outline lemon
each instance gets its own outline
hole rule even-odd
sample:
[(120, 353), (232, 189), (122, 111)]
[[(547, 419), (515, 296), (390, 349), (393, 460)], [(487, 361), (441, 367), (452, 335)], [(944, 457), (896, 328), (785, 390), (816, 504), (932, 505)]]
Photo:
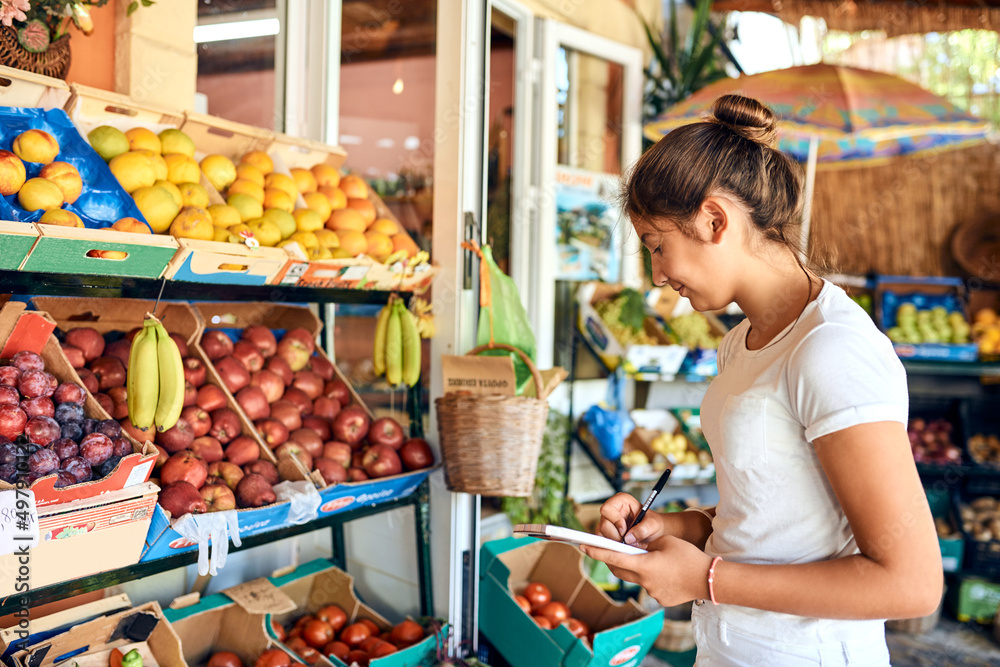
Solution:
[(227, 228), (241, 223), (242, 220), (239, 211), (235, 208), (227, 204), (215, 204), (208, 207), (208, 211), (212, 219), (213, 225), (218, 228)]
[(324, 227), (324, 223), (320, 216), (315, 210), (308, 209), (296, 209), (292, 214), (295, 220), (298, 231), (313, 232)]
[(285, 240), (298, 230), (295, 219), (292, 214), (281, 209), (270, 208), (265, 211), (263, 217), (275, 223), (281, 231), (282, 237)]
[(248, 227), (262, 246), (273, 247), (282, 240), (281, 235), (281, 231), (277, 225), (273, 222), (264, 218), (257, 218), (246, 223)]
[(263, 216), (263, 207), (261, 203), (249, 195), (241, 193), (229, 195), (226, 203), (239, 211), (242, 223)]
[(195, 152), (195, 146), (191, 138), (179, 129), (169, 128), (160, 132), (159, 137), (161, 144), (161, 151), (163, 155), (174, 153), (182, 154), (192, 159)]
[(311, 248), (315, 248), (319, 247), (319, 243), (315, 233), (303, 231), (298, 231), (291, 235), (288, 240), (297, 242), (304, 250), (308, 250)]

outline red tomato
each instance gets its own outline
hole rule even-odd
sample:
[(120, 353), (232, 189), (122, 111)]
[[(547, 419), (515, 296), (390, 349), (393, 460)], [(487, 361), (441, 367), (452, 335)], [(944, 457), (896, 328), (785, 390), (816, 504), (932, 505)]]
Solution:
[(235, 653), (229, 652), (217, 652), (211, 656), (208, 662), (208, 667), (243, 667), (242, 660)]
[(310, 646), (306, 646), (303, 650), (298, 653), (299, 657), (305, 662), (310, 665), (312, 665), (319, 661), (320, 653), (314, 648)]
[(308, 622), (303, 629), (302, 637), (308, 645), (314, 648), (320, 648), (334, 640), (334, 632), (330, 624), (317, 618)]
[(345, 660), (351, 648), (341, 641), (334, 641), (325, 646), (322, 652), (328, 656), (334, 656), (341, 660)]
[(264, 651), (255, 663), (255, 667), (290, 667), (291, 663), (291, 658), (285, 651), (278, 649), (269, 649)]
[(303, 638), (300, 636), (289, 639), (286, 643), (286, 646), (290, 649), (297, 654), (301, 654), (301, 652), (308, 648), (308, 645)]
[(369, 628), (371, 635), (378, 635), (382, 631), (381, 628), (370, 619), (360, 619), (356, 622), (363, 624)]
[(345, 659), (345, 662), (349, 665), (356, 663), (361, 667), (367, 667), (369, 664), (369, 656), (365, 651), (359, 650), (352, 650)]
[(372, 659), (383, 657), (391, 654), (397, 651), (397, 647), (388, 642), (380, 640), (378, 644), (371, 650), (370, 655)]
[(355, 623), (344, 628), (339, 637), (340, 641), (346, 644), (353, 649), (358, 647), (366, 639), (370, 637), (372, 633), (369, 627), (362, 623)]
[(124, 655), (120, 649), (116, 648), (111, 651), (109, 658), (109, 667), (122, 667), (122, 663)]
[(397, 646), (402, 647), (411, 645), (420, 641), (425, 635), (423, 627), (419, 624), (412, 620), (407, 619), (393, 627), (391, 634), (391, 642)]
[(272, 619), (271, 623), (274, 633), (278, 640), (283, 642), (286, 637), (286, 632), (283, 626), (275, 620)]
[(370, 653), (375, 645), (383, 641), (376, 636), (371, 636), (366, 639), (360, 644), (358, 648), (365, 651)]
[(537, 609), (551, 601), (551, 593), (546, 585), (539, 583), (529, 583), (526, 587), (523, 593), (523, 597), (527, 599), (530, 604), (532, 609)]
[(565, 622), (569, 630), (575, 637), (580, 638), (585, 637), (589, 634), (590, 630), (588, 625), (576, 618), (570, 617)]
[(537, 610), (536, 613), (546, 617), (554, 627), (558, 626), (570, 617), (570, 611), (567, 605), (561, 602), (555, 601), (551, 601)]
[(547, 617), (540, 615), (534, 615), (532, 617), (538, 625), (544, 629), (549, 630), (554, 629), (551, 623)]
[(515, 600), (520, 607), (525, 611), (525, 613), (531, 614), (531, 605), (527, 598), (521, 595), (516, 595)]
[(296, 620), (293, 628), (303, 628), (310, 621), (315, 619), (315, 616), (311, 615), (305, 615)]
[(343, 609), (336, 605), (328, 605), (317, 611), (316, 617), (319, 619), (329, 623), (335, 633), (340, 631), (345, 626), (347, 618)]

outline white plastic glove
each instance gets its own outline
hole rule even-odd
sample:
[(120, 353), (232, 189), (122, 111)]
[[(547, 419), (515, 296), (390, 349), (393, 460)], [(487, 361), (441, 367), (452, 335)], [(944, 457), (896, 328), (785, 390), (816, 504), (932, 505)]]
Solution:
[(320, 505), (322, 501), (319, 493), (312, 482), (306, 481), (299, 481), (295, 482), (285, 481), (273, 486), (278, 502), (290, 501), (288, 521), (293, 524), (303, 524), (317, 518)]
[[(186, 514), (173, 522), (172, 527), (185, 538), (197, 543), (199, 548), (198, 571), (200, 575), (210, 574), (214, 576), (224, 567), (228, 554), (228, 548), (230, 537), (236, 547), (241, 546), (238, 524), (237, 510), (227, 510), (196, 515)], [(209, 544), (213, 545), (210, 558), (209, 551)]]

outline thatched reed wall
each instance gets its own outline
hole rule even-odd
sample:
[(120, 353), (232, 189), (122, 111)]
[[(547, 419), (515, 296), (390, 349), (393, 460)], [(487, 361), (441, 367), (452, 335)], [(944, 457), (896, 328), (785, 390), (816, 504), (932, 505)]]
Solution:
[(977, 146), (920, 157), (897, 158), (881, 165), (848, 169), (818, 170), (816, 180), (810, 239), (814, 258), (829, 254), (837, 270), (849, 273), (879, 272), (885, 274), (922, 275), (962, 275), (950, 252), (950, 239), (956, 224), (971, 219), (977, 220), (992, 214), (1000, 226), (1000, 144), (982, 144)]

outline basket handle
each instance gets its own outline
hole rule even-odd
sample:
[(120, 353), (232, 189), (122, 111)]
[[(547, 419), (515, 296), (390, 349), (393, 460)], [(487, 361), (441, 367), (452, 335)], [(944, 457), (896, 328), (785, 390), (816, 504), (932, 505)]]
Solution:
[(536, 387), (536, 394), (539, 399), (545, 400), (549, 394), (542, 395), (543, 387), (543, 382), (540, 373), (535, 365), (525, 353), (516, 347), (501, 343), (491, 342), (490, 343), (476, 347), (467, 352), (467, 356), (474, 356), (484, 351), (496, 349), (504, 350), (516, 353), (529, 369)]

